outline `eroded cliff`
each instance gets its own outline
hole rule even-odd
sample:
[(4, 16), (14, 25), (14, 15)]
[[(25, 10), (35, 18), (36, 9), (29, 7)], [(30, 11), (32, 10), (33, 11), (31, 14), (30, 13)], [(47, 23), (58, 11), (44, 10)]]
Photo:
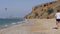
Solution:
[(54, 1), (46, 3), (39, 5), (36, 6), (32, 8), (32, 12), (25, 16), (24, 18), (29, 19), (50, 19), (55, 18), (55, 14), (58, 8), (59, 10), (60, 6), (60, 0), (56, 0), (58, 1)]

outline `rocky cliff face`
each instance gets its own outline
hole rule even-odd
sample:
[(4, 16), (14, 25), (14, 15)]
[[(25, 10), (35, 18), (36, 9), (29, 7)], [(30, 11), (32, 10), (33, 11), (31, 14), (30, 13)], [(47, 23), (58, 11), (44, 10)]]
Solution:
[(54, 1), (47, 3), (43, 3), (45, 4), (38, 5), (32, 8), (32, 12), (24, 17), (24, 18), (29, 19), (50, 19), (55, 17), (56, 10), (59, 9), (60, 5), (59, 2), (60, 4), (60, 0), (56, 0), (58, 1)]

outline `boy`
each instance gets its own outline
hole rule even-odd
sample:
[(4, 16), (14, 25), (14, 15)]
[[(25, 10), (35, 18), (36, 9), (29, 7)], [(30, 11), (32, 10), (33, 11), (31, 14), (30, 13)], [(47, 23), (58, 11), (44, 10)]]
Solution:
[(56, 19), (56, 23), (57, 27), (54, 29), (58, 29), (60, 25), (60, 10), (57, 10), (57, 13), (55, 15)]

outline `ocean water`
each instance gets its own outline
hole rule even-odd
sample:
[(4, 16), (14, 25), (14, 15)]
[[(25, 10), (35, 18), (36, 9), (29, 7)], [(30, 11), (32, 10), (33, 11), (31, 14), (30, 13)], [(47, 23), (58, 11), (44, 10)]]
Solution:
[(18, 24), (16, 23), (21, 22), (25, 20), (21, 18), (18, 19), (16, 18), (10, 19), (4, 19), (0, 18), (0, 28), (3, 28), (11, 25)]

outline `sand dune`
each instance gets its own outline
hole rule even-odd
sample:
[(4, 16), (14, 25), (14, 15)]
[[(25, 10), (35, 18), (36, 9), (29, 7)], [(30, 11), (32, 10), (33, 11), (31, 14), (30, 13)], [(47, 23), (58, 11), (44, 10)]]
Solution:
[(60, 34), (60, 29), (52, 29), (56, 26), (55, 23), (56, 22), (55, 19), (47, 19), (49, 20), (45, 19), (34, 19), (30, 20), (32, 19), (28, 20), (28, 22), (27, 23), (23, 23), (21, 24), (15, 25), (11, 27), (0, 30), (0, 34)]

